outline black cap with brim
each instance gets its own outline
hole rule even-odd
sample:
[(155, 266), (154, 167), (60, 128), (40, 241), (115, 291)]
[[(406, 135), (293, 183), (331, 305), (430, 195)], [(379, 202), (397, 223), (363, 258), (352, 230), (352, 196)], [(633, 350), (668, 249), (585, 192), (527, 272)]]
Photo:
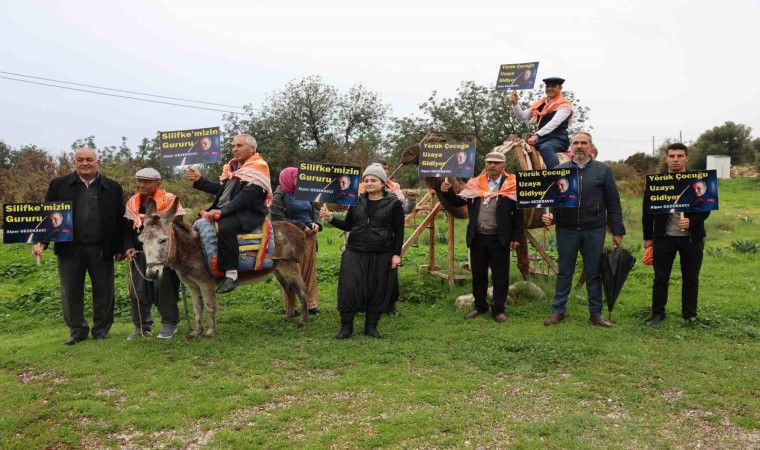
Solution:
[(565, 81), (563, 78), (555, 77), (550, 77), (542, 80), (545, 84), (550, 85), (563, 85)]

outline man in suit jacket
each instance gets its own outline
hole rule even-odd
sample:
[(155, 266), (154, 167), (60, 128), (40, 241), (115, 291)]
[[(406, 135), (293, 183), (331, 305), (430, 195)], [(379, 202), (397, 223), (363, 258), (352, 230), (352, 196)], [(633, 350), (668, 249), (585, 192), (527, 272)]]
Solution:
[(256, 139), (252, 135), (241, 134), (232, 139), (233, 159), (225, 165), (219, 182), (215, 182), (202, 177), (199, 171), (192, 166), (188, 168), (187, 176), (195, 188), (215, 195), (214, 201), (208, 211), (201, 212), (203, 216), (215, 220), (217, 216), (219, 223), (218, 240), (218, 261), (219, 269), (225, 272), (225, 278), (216, 291), (222, 293), (231, 292), (237, 285), (239, 257), (237, 235), (252, 231), (265, 220), (272, 197), (271, 183), (268, 165), (261, 157), (257, 149)]
[(480, 176), (471, 179), (458, 195), (453, 193), (448, 182), (442, 183), (441, 190), (445, 198), (454, 206), (468, 206), (469, 220), (466, 236), (467, 245), (470, 250), (470, 258), (474, 301), (474, 309), (465, 315), (465, 319), (473, 319), (487, 312), (489, 308), (487, 301), (488, 273), (489, 265), (492, 271), (493, 291), (493, 318), (498, 322), (506, 322), (505, 305), (509, 284), (509, 261), (510, 249), (517, 249), (523, 230), (523, 220), (522, 211), (517, 209), (516, 200), (515, 175), (505, 173), (506, 159), (502, 153), (494, 152), (486, 155), (486, 169)]
[[(114, 259), (123, 260), (123, 218), (125, 206), (121, 185), (99, 173), (99, 160), (95, 150), (88, 148), (80, 148), (74, 152), (75, 171), (71, 174), (53, 179), (48, 186), (45, 202), (71, 201), (73, 210), (73, 241), (55, 242), (53, 251), (57, 257), (64, 320), (70, 331), (70, 337), (63, 344), (72, 345), (87, 338), (90, 328), (84, 316), (84, 290), (85, 274), (89, 273), (92, 286), (93, 310), (93, 324), (91, 330), (94, 340), (106, 339), (113, 323), (114, 307)], [(34, 258), (39, 258), (50, 243), (41, 241), (32, 248)]]

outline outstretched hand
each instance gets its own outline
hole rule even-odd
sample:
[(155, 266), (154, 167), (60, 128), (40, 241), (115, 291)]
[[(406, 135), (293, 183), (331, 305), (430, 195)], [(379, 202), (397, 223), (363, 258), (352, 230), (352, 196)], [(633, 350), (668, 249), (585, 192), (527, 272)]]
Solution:
[(328, 223), (332, 221), (333, 217), (331, 213), (329, 211), (326, 204), (323, 204), (319, 212), (321, 218), (327, 221)]
[(201, 177), (201, 175), (199, 171), (191, 165), (187, 167), (187, 174), (186, 176), (189, 181), (194, 182), (198, 181)]

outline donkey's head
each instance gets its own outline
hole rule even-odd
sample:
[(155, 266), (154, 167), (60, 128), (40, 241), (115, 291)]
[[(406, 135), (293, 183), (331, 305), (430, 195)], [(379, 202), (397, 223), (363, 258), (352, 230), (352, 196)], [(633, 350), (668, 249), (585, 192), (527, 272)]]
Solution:
[(174, 242), (172, 226), (174, 221), (179, 203), (179, 198), (175, 199), (171, 207), (166, 211), (162, 213), (156, 212), (156, 205), (153, 199), (150, 197), (146, 203), (146, 210), (143, 222), (143, 228), (139, 236), (139, 240), (142, 244), (146, 260), (146, 276), (152, 279), (156, 279), (162, 274), (164, 266), (170, 265), (172, 259), (172, 255), (176, 253), (176, 242)]

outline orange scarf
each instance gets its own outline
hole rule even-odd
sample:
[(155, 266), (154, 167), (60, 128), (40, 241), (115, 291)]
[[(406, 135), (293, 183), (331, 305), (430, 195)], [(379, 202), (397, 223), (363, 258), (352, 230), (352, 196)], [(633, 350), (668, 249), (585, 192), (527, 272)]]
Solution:
[(234, 159), (224, 165), (222, 174), (219, 179), (222, 181), (235, 177), (240, 179), (241, 181), (259, 186), (265, 190), (267, 196), (265, 203), (268, 207), (272, 200), (272, 192), (269, 168), (267, 163), (263, 159), (258, 152), (246, 160), (244, 164), (232, 172), (232, 163), (236, 161)]
[[(142, 199), (140, 194), (136, 194), (127, 201), (125, 214), (124, 217), (133, 221), (133, 227), (138, 230), (142, 225), (142, 221), (145, 215), (139, 213)], [(174, 194), (169, 193), (162, 189), (158, 189), (153, 195), (152, 197), (156, 204), (156, 212), (161, 213), (169, 209), (175, 201), (176, 197)], [(180, 203), (176, 215), (185, 216), (185, 211)]]
[(485, 171), (480, 175), (473, 178), (468, 181), (464, 189), (458, 195), (462, 198), (468, 199), (473, 198), (483, 198), (483, 205), (487, 206), (491, 198), (498, 196), (504, 196), (516, 201), (516, 178), (514, 174), (508, 174), (502, 171), (502, 176), (506, 177), (499, 190), (493, 192), (489, 190), (488, 181), (488, 175)]
[[(546, 97), (534, 103), (530, 108), (531, 118), (531, 122), (538, 124), (543, 117), (552, 112), (562, 109), (569, 109), (571, 113), (568, 119), (568, 124), (572, 119), (573, 114), (572, 109), (572, 103), (563, 96), (560, 92), (554, 99), (549, 102), (547, 97)], [(543, 104), (547, 104), (540, 112), (538, 109)]]

